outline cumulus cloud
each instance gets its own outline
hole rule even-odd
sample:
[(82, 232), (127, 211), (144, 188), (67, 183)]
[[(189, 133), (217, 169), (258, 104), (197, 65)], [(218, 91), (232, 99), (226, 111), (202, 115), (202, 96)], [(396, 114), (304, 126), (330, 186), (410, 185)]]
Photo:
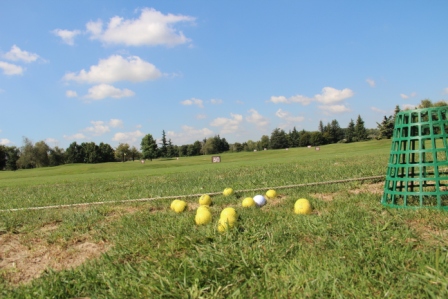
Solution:
[(22, 67), (12, 64), (6, 62), (0, 61), (0, 69), (2, 69), (4, 74), (7, 75), (22, 75), (24, 70)]
[(120, 89), (108, 84), (100, 84), (89, 88), (88, 93), (88, 94), (84, 97), (88, 99), (99, 100), (109, 97), (119, 99), (117, 98), (130, 97), (135, 95), (135, 93), (134, 92), (128, 89)]
[(238, 114), (232, 114), (231, 112), (231, 118), (224, 118), (222, 117), (214, 119), (210, 124), (211, 126), (220, 127), (221, 127), (221, 132), (222, 134), (233, 133), (239, 130), (240, 129), (239, 127), (243, 120), (243, 116)]
[(213, 131), (207, 128), (197, 129), (193, 127), (185, 125), (183, 125), (181, 129), (183, 130), (181, 132), (167, 131), (166, 136), (172, 140), (174, 144), (183, 144), (192, 143), (197, 140), (201, 140), (208, 137), (213, 135)]
[(125, 58), (119, 55), (113, 55), (106, 59), (101, 59), (98, 64), (90, 67), (89, 72), (83, 69), (78, 73), (68, 73), (62, 78), (67, 81), (73, 81), (81, 83), (111, 83), (119, 81), (124, 81), (139, 82), (156, 79), (160, 77), (161, 73), (154, 65), (143, 60), (137, 56), (132, 56)]
[(311, 98), (301, 95), (296, 95), (288, 98), (284, 96), (272, 96), (269, 101), (275, 103), (283, 103), (288, 104), (295, 103), (299, 103), (303, 105), (307, 105), (314, 101), (316, 101), (325, 104), (333, 104), (344, 100), (353, 96), (354, 95), (353, 91), (347, 88), (340, 90), (330, 87), (323, 87), (321, 94), (317, 94)]
[(77, 92), (72, 90), (67, 90), (66, 93), (66, 97), (71, 98), (73, 98), (78, 97)]
[(287, 111), (285, 111), (281, 109), (280, 109), (276, 111), (276, 116), (285, 121), (289, 123), (303, 122), (305, 118), (302, 116), (293, 116)]
[(259, 112), (254, 109), (250, 109), (248, 112), (251, 114), (245, 118), (247, 122), (255, 124), (257, 127), (258, 128), (262, 128), (266, 127), (269, 123), (269, 121), (266, 117), (262, 116)]
[(341, 113), (351, 111), (349, 108), (344, 105), (322, 105), (317, 107), (324, 112), (326, 114)]
[(400, 96), (402, 99), (406, 99), (410, 97), (409, 96), (405, 94), (400, 94)]
[(124, 19), (123, 17), (115, 16), (111, 18), (104, 29), (102, 20), (92, 21), (86, 24), (87, 31), (91, 34), (91, 39), (99, 40), (106, 44), (123, 44), (129, 46), (143, 46), (141, 45), (155, 46), (159, 45), (174, 46), (190, 42), (190, 39), (184, 36), (183, 32), (175, 29), (174, 25), (181, 22), (194, 22), (195, 18), (183, 15), (164, 14), (152, 8), (143, 8), (138, 19)]
[(78, 134), (70, 135), (63, 135), (63, 138), (67, 140), (77, 140), (86, 139), (86, 136), (85, 135), (81, 133), (76, 133)]
[(317, 101), (324, 104), (333, 104), (341, 101), (351, 97), (354, 95), (353, 91), (347, 88), (340, 90), (330, 87), (324, 87), (321, 94), (318, 94), (313, 97), (317, 100), (315, 101)]
[(88, 127), (83, 131), (90, 133), (94, 136), (99, 136), (104, 134), (110, 131), (110, 128), (102, 121), (91, 121), (91, 124), (94, 126)]
[(142, 138), (145, 134), (140, 131), (141, 130), (135, 130), (137, 131), (129, 132), (119, 132), (114, 135), (112, 139), (114, 141), (118, 141), (116, 142), (123, 143), (134, 144)]
[(312, 98), (306, 97), (302, 95), (297, 95), (287, 98), (284, 96), (271, 96), (270, 101), (274, 103), (284, 103), (288, 104), (293, 103), (299, 103), (303, 105), (307, 105), (311, 103), (313, 100)]
[(196, 119), (204, 119), (208, 117), (204, 114), (198, 114), (197, 116), (196, 114)]
[(366, 79), (366, 81), (369, 85), (371, 87), (375, 87), (376, 83), (374, 80), (369, 78), (370, 79)]
[(123, 125), (123, 121), (119, 119), (111, 119), (109, 122), (109, 126), (113, 128), (120, 127), (124, 126)]
[(6, 146), (10, 144), (12, 144), (12, 143), (9, 139), (1, 138), (0, 141), (0, 145), (4, 145)]
[(72, 30), (74, 31), (60, 29), (56, 29), (52, 31), (53, 34), (61, 38), (63, 42), (69, 45), (74, 45), (74, 38), (82, 32), (79, 30)]
[(203, 105), (203, 101), (199, 99), (193, 98), (189, 99), (188, 99), (181, 102), (182, 105), (190, 106), (192, 105), (196, 105), (201, 108), (205, 107)]
[(39, 57), (39, 55), (25, 51), (21, 50), (18, 46), (14, 45), (13, 45), (10, 51), (5, 54), (4, 57), (5, 58), (12, 61), (21, 61), (27, 63), (33, 62), (37, 60)]
[(220, 99), (211, 99), (210, 101), (211, 103), (216, 105), (221, 104), (222, 104), (222, 100)]

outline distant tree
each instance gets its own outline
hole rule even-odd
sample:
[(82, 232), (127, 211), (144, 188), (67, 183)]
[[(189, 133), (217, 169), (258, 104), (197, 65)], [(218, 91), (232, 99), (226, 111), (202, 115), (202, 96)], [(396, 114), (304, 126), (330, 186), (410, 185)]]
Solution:
[(289, 132), (289, 142), (290, 142), (289, 146), (292, 147), (297, 147), (299, 146), (299, 142), (300, 134), (297, 130), (295, 126), (294, 126), (293, 130)]
[(0, 144), (0, 170), (4, 170), (6, 167), (6, 146)]
[(98, 147), (99, 149), (100, 158), (100, 162), (114, 162), (115, 160), (115, 152), (114, 150), (109, 144), (101, 142)]
[(358, 141), (362, 141), (367, 140), (367, 136), (368, 137), (366, 129), (364, 125), (364, 122), (360, 115), (358, 115), (358, 117), (356, 121), (355, 128), (354, 136), (354, 140)]
[(184, 156), (188, 156), (188, 145), (182, 145), (179, 147), (178, 156), (182, 157)]
[(271, 132), (270, 143), (270, 148), (275, 149), (281, 149), (286, 148), (290, 145), (288, 145), (288, 140), (287, 140), (285, 131), (281, 129), (277, 128), (273, 130), (272, 134)]
[(219, 135), (218, 138), (208, 138), (203, 148), (203, 152), (208, 155), (211, 154), (215, 154), (219, 153)]
[(156, 158), (157, 158), (158, 152), (157, 144), (151, 134), (146, 134), (143, 138), (141, 142), (141, 146), (142, 158), (145, 159), (150, 159), (151, 161)]
[(300, 134), (299, 142), (301, 147), (305, 147), (306, 146), (311, 145), (311, 144), (310, 140), (311, 138), (310, 132), (303, 130), (302, 130)]
[(242, 144), (241, 143), (235, 142), (236, 143), (232, 144), (231, 149), (233, 152), (239, 152), (243, 151), (244, 148)]
[(159, 153), (160, 157), (167, 157), (167, 147), (168, 145), (165, 132), (163, 129), (162, 133), (162, 137), (159, 150), (160, 154)]
[(337, 120), (335, 119), (333, 120), (332, 121), (330, 125), (329, 123), (329, 127), (330, 143), (336, 143), (344, 138), (344, 134), (342, 129), (341, 129), (339, 124)]
[(49, 166), (49, 157), (50, 147), (44, 142), (46, 141), (40, 141), (36, 143), (35, 143), (33, 152), (35, 157), (36, 167), (45, 167)]
[(130, 158), (131, 154), (130, 147), (130, 145), (126, 143), (120, 143), (116, 149), (115, 152), (115, 157), (117, 161), (125, 162), (126, 161)]
[(429, 108), (434, 106), (431, 100), (429, 99), (423, 99), (422, 101), (421, 99), (421, 103), (416, 107), (421, 108)]
[(322, 120), (320, 120), (318, 128), (318, 131), (323, 134), (324, 132), (324, 126)]
[(321, 132), (317, 131), (310, 133), (310, 141), (311, 145), (316, 146), (322, 145), (324, 142), (323, 134)]
[(65, 153), (64, 149), (60, 148), (57, 146), (53, 147), (55, 148), (50, 148), (49, 155), (49, 166), (56, 166), (64, 164), (65, 160)]
[(66, 162), (69, 163), (83, 163), (84, 161), (84, 154), (82, 146), (77, 144), (76, 142), (72, 142), (66, 150)]
[(129, 157), (133, 160), (131, 161), (135, 161), (135, 159), (140, 159), (141, 154), (137, 149), (135, 146), (132, 146), (129, 151)]
[(6, 161), (5, 166), (6, 170), (10, 170), (14, 171), (18, 169), (18, 161), (19, 159), (20, 151), (17, 147), (13, 146), (9, 146), (11, 147), (6, 147)]
[(269, 136), (266, 135), (262, 135), (261, 140), (260, 138), (260, 143), (261, 149), (259, 150), (262, 150), (270, 148), (270, 141)]
[(101, 155), (99, 147), (93, 142), (83, 142), (81, 145), (84, 155), (83, 163), (97, 163), (101, 162)]
[(379, 131), (379, 136), (380, 138), (389, 139), (392, 137), (394, 128), (394, 117), (392, 116), (384, 116), (383, 121), (380, 123), (377, 122), (377, 126)]
[(175, 148), (173, 144), (172, 143), (171, 139), (169, 139), (167, 145), (167, 152), (166, 157), (171, 158), (175, 156), (176, 154)]
[(20, 156), (17, 162), (19, 167), (23, 169), (34, 168), (36, 167), (36, 159), (34, 146), (33, 142), (29, 139), (25, 137), (23, 137), (23, 144), (21, 148), (21, 151)]
[(354, 137), (355, 133), (355, 124), (353, 120), (354, 119), (351, 119), (348, 125), (347, 129), (345, 133), (345, 138), (347, 143), (353, 142)]

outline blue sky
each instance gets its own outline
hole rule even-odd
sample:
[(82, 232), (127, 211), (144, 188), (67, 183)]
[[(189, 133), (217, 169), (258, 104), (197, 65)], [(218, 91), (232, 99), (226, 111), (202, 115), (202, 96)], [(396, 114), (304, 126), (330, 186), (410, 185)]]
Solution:
[(436, 101), (448, 99), (448, 1), (180, 1), (44, 1), (5, 0), (0, 3), (0, 144), (22, 146), (22, 137), (66, 148), (72, 142), (106, 142), (116, 147), (120, 142), (138, 146), (147, 132), (160, 139), (163, 129), (174, 144), (181, 145), (219, 134), (231, 143), (259, 139), (278, 127), (288, 131), (294, 128), (316, 131), (320, 120), (326, 123), (336, 118), (342, 128), (361, 114), (367, 128), (374, 128), (384, 115), (391, 115), (396, 105), (410, 108), (426, 98)]

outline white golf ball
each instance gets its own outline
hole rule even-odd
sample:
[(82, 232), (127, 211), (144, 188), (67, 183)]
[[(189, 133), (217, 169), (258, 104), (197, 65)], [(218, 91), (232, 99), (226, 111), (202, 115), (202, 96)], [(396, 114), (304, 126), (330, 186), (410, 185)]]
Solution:
[(254, 202), (255, 202), (258, 207), (264, 206), (266, 203), (266, 198), (262, 195), (257, 195), (253, 197)]

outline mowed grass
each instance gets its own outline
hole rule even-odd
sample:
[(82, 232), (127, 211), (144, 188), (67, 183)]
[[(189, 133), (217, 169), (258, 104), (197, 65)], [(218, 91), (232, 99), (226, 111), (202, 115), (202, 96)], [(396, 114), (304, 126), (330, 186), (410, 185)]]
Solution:
[[(20, 279), (27, 270), (6, 266), (0, 270), (0, 297), (11, 298), (346, 298), (446, 298), (448, 294), (448, 213), (431, 210), (400, 210), (384, 208), (380, 203), (381, 181), (323, 185), (297, 188), (278, 189), (279, 196), (261, 208), (242, 209), (242, 198), (264, 192), (242, 192), (230, 197), (213, 196), (212, 224), (197, 227), (193, 222), (198, 197), (186, 198), (189, 210), (179, 215), (169, 210), (170, 200), (156, 200), (148, 202), (104, 205), (79, 208), (30, 211), (0, 212), (0, 248), (14, 245), (32, 255), (38, 246), (46, 245), (50, 259), (58, 260), (64, 252), (73, 252), (77, 244), (103, 244), (104, 253), (75, 267), (57, 271), (48, 268), (35, 279)], [(215, 192), (230, 186), (237, 190), (336, 180), (385, 174), (390, 147), (390, 140), (325, 146), (319, 151), (312, 149), (295, 149), (221, 155), (222, 163), (212, 165), (210, 156), (148, 162), (143, 165), (136, 162), (95, 165), (70, 165), (53, 168), (0, 173), (1, 209), (62, 204)], [(223, 234), (216, 230), (221, 209), (228, 206), (234, 206), (239, 215), (238, 227)], [(312, 215), (294, 215), (293, 202), (302, 197), (309, 199), (315, 209)], [(0, 263), (12, 258), (12, 250), (1, 250)], [(52, 249), (59, 254), (51, 256)]]

